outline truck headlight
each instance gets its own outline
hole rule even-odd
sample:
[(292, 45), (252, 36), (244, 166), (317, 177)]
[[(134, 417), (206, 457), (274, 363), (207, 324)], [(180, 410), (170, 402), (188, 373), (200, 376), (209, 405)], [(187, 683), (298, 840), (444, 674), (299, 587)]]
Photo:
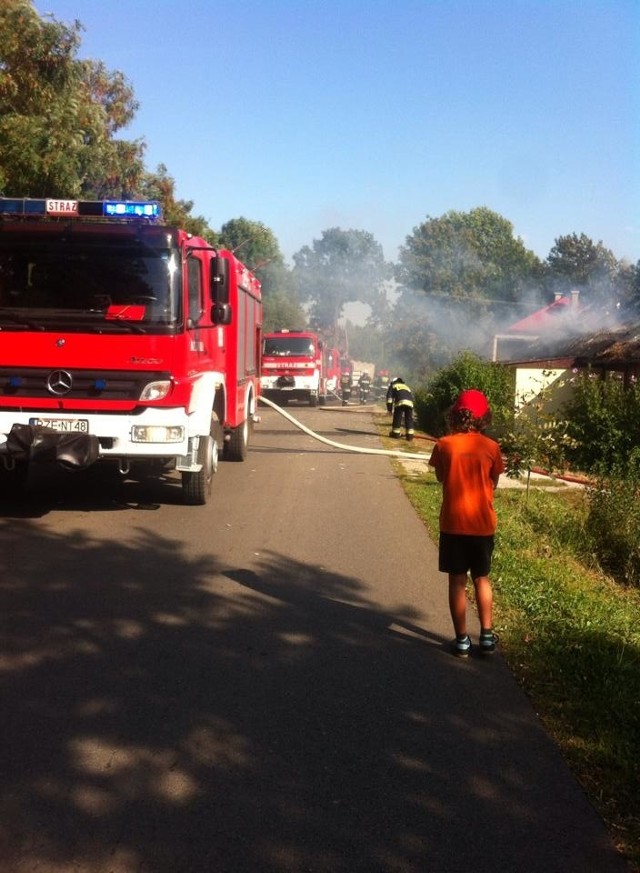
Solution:
[(155, 401), (164, 399), (169, 393), (171, 389), (171, 380), (161, 380), (148, 383), (143, 389), (140, 396), (140, 400), (145, 401)]
[(155, 425), (151, 426), (139, 425), (133, 425), (131, 432), (131, 438), (132, 442), (143, 443), (179, 443), (183, 442), (185, 435), (185, 428), (181, 426), (163, 426)]

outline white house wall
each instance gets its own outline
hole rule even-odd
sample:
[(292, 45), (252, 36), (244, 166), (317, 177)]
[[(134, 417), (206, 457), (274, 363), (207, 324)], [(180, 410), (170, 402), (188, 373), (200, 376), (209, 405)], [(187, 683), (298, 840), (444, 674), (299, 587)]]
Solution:
[(516, 367), (515, 390), (515, 400), (516, 412), (533, 418), (539, 415), (550, 415), (556, 412), (560, 406), (570, 398), (572, 387), (571, 380), (574, 375), (570, 369), (554, 369), (523, 367)]

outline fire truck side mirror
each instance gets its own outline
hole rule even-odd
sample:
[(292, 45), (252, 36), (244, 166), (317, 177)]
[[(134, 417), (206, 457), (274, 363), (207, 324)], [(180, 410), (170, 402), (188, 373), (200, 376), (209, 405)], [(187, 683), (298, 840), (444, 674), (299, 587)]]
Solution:
[(227, 259), (216, 255), (210, 262), (210, 293), (211, 299), (214, 304), (228, 304), (229, 300), (229, 265)]
[(211, 311), (211, 320), (213, 324), (220, 325), (227, 325), (231, 323), (232, 314), (229, 302), (229, 263), (227, 259), (216, 255), (210, 262), (210, 295), (212, 304)]
[(227, 303), (220, 303), (216, 302), (212, 304), (211, 315), (211, 320), (214, 325), (227, 325), (231, 324), (232, 318), (232, 311), (230, 305)]

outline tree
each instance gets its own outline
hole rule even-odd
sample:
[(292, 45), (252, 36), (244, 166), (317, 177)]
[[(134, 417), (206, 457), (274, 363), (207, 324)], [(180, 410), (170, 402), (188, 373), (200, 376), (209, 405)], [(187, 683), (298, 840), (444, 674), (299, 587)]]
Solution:
[(564, 293), (576, 288), (589, 301), (612, 306), (616, 304), (619, 296), (624, 296), (625, 280), (623, 266), (607, 248), (599, 241), (596, 245), (586, 234), (574, 234), (558, 237), (547, 258), (548, 274), (548, 284), (552, 290)]
[(165, 165), (159, 164), (156, 173), (145, 173), (136, 192), (136, 196), (146, 200), (157, 200), (161, 204), (165, 221), (169, 224), (180, 227), (196, 236), (200, 236), (209, 242), (213, 246), (218, 245), (218, 236), (214, 230), (210, 228), (204, 216), (192, 216), (193, 202), (175, 199), (175, 180), (169, 175)]
[[(414, 337), (412, 348), (416, 355), (415, 366), (418, 370), (442, 365), (461, 349), (471, 349), (477, 352), (485, 351), (499, 324), (506, 320), (513, 321), (513, 305), (526, 290), (541, 289), (542, 265), (535, 255), (527, 249), (519, 238), (514, 237), (512, 223), (483, 206), (467, 213), (451, 211), (438, 218), (429, 218), (409, 236), (400, 251), (395, 276), (402, 289), (396, 308)], [(405, 344), (403, 354), (410, 355), (410, 347)], [(422, 329), (422, 346), (418, 337)]]
[(541, 277), (541, 265), (534, 253), (526, 249), (521, 239), (514, 237), (512, 223), (484, 206), (465, 213), (451, 211), (439, 218), (429, 218), (414, 230), (400, 251), (396, 277), (399, 284), (429, 295), (471, 300), (500, 302), (517, 300), (525, 287)]
[(346, 303), (354, 301), (372, 303), (390, 275), (391, 268), (384, 260), (382, 248), (370, 233), (358, 230), (343, 230), (339, 228), (332, 228), (322, 232), (321, 239), (313, 241), (312, 247), (306, 246), (293, 256), (294, 264), (293, 275), (295, 287), (301, 301), (310, 301), (310, 320), (317, 329), (335, 332), (337, 324)]
[(230, 220), (223, 225), (220, 232), (220, 245), (237, 253), (238, 257), (253, 271), (261, 283), (264, 309), (264, 330), (270, 330), (287, 327), (304, 327), (307, 323), (307, 317), (302, 308), (293, 287), (291, 272), (286, 265), (277, 240), (273, 232), (261, 222), (242, 217)]
[(619, 285), (621, 304), (621, 309), (623, 316), (630, 318), (636, 318), (640, 317), (640, 260), (634, 265), (623, 262), (619, 274)]
[[(381, 331), (369, 323), (362, 325), (354, 325), (348, 319), (345, 324), (345, 331), (348, 342), (348, 354), (351, 359), (372, 362), (376, 364), (376, 369), (387, 368), (386, 351)], [(340, 336), (337, 340), (337, 345), (345, 344)]]
[(227, 221), (220, 229), (220, 242), (223, 247), (234, 251), (241, 260), (253, 271), (264, 268), (268, 263), (275, 261), (283, 262), (283, 258), (276, 238), (272, 231), (259, 221), (254, 221), (241, 217)]
[(447, 335), (443, 321), (439, 320), (432, 307), (425, 302), (423, 295), (405, 288), (396, 302), (391, 319), (383, 330), (385, 352), (390, 365), (401, 369), (404, 376), (415, 382), (424, 381), (438, 368), (448, 363), (453, 355), (462, 347), (468, 347), (468, 336), (463, 340), (457, 339), (460, 335), (459, 331), (452, 335)]
[(114, 134), (131, 120), (137, 109), (132, 90), (122, 74), (108, 72), (101, 63), (77, 60), (76, 55), (80, 42), (81, 25), (77, 20), (71, 26), (39, 17), (30, 0), (4, 0), (0, 12), (0, 189), (15, 196), (62, 197), (94, 196), (106, 192), (112, 196), (122, 196), (125, 190), (134, 187), (142, 172), (143, 142), (115, 141)]
[(260, 222), (241, 217), (227, 221), (220, 230), (220, 245), (231, 250), (254, 272), (261, 282), (263, 294), (265, 298), (275, 291), (284, 291), (289, 279), (285, 278), (287, 272), (277, 239), (271, 230)]
[(93, 107), (102, 125), (97, 136), (86, 151), (82, 175), (82, 195), (98, 199), (121, 198), (134, 199), (142, 182), (145, 171), (143, 159), (146, 145), (141, 139), (131, 141), (115, 139), (114, 135), (132, 121), (138, 108), (131, 86), (121, 72), (108, 72), (102, 62), (83, 61), (82, 77), (89, 105)]
[(283, 291), (274, 290), (263, 297), (263, 333), (272, 332), (281, 328), (298, 329), (305, 329), (307, 325), (307, 316), (298, 302), (289, 294)]

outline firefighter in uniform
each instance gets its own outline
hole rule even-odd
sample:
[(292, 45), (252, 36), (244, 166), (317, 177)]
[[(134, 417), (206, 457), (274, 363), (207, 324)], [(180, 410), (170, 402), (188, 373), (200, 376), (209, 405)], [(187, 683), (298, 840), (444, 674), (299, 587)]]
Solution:
[(341, 374), (340, 381), (340, 388), (342, 401), (342, 405), (346, 406), (351, 396), (352, 388), (352, 380), (351, 373), (345, 371)]
[(359, 379), (358, 385), (359, 389), (359, 398), (361, 403), (366, 404), (368, 398), (370, 393), (371, 383), (371, 378), (368, 372), (364, 371), (361, 375)]
[(386, 393), (386, 403), (387, 411), (393, 414), (392, 427), (389, 436), (393, 438), (400, 438), (402, 425), (404, 421), (406, 440), (411, 441), (414, 437), (414, 422), (413, 418), (414, 400), (411, 390), (403, 381), (401, 377), (396, 377), (391, 382)]

